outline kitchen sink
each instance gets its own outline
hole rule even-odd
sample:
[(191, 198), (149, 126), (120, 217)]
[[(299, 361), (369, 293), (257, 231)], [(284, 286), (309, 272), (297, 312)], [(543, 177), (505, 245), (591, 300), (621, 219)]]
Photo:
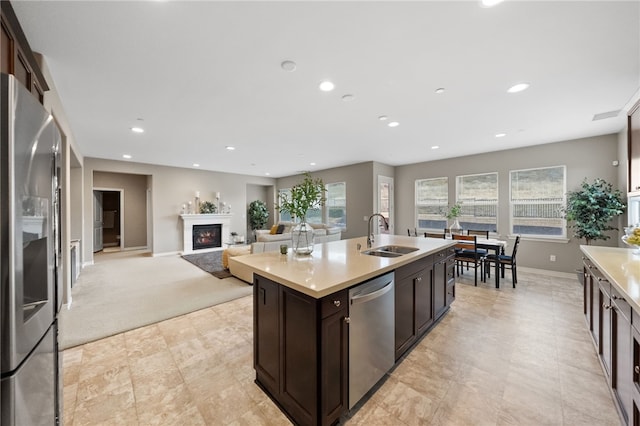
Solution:
[(418, 250), (419, 248), (394, 245), (387, 245), (389, 246), (384, 246), (366, 250), (361, 252), (364, 254), (381, 257), (398, 257)]

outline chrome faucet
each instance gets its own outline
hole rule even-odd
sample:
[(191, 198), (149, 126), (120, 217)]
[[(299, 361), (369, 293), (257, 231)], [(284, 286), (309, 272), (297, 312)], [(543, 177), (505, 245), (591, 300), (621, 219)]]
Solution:
[(367, 248), (371, 248), (372, 244), (374, 241), (374, 235), (371, 227), (372, 225), (372, 219), (376, 216), (378, 216), (382, 218), (385, 226), (386, 231), (387, 230), (389, 229), (389, 225), (387, 220), (382, 214), (378, 213), (375, 213), (369, 217), (368, 224), (367, 246)]

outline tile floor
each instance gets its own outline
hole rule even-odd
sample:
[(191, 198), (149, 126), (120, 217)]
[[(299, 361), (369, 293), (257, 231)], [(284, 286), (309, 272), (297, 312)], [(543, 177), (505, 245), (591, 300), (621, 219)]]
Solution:
[[(485, 283), (476, 288), (466, 277), (458, 283), (456, 301), (445, 317), (390, 374), (382, 386), (346, 423), (353, 425), (620, 425), (619, 420), (582, 315), (581, 288), (576, 280), (519, 272), (520, 283), (517, 289), (506, 286), (498, 290)], [(64, 351), (64, 425), (288, 425), (289, 421), (253, 382), (252, 353), (252, 300), (250, 296)]]

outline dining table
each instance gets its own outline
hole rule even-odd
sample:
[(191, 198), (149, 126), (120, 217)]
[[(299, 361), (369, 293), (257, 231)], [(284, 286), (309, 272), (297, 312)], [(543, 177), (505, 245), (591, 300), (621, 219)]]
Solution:
[[(504, 254), (504, 250), (507, 246), (507, 241), (491, 238), (485, 238), (478, 236), (476, 240), (476, 248), (481, 249), (490, 250), (494, 252), (497, 258), (499, 255)], [(495, 287), (500, 289), (500, 262), (495, 262)], [(467, 245), (465, 240), (458, 241), (458, 245)], [(473, 244), (469, 242), (468, 246), (472, 248)]]

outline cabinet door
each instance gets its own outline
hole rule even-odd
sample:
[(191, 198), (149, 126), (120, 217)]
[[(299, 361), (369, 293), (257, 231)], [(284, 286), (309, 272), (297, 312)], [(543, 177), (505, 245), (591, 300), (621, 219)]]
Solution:
[(437, 319), (445, 312), (448, 306), (447, 301), (447, 267), (446, 260), (439, 260), (433, 264), (433, 275), (434, 285), (433, 289), (434, 313), (434, 318)]
[(453, 257), (449, 257), (446, 261), (446, 274), (447, 286), (446, 303), (448, 307), (452, 304), (455, 299), (455, 260)]
[(631, 314), (631, 310), (628, 304), (615, 289), (612, 289), (613, 309), (611, 309), (612, 325), (612, 356), (613, 360), (612, 373), (612, 387), (617, 398), (624, 417), (628, 424), (629, 417), (632, 411), (633, 385), (633, 355), (631, 325), (630, 320)]
[(281, 357), (280, 362), (280, 401), (288, 412), (301, 424), (313, 424), (317, 423), (318, 403), (318, 354), (317, 337), (318, 317), (317, 300), (287, 287), (280, 286)]
[(599, 347), (600, 343), (599, 344), (601, 332), (601, 319), (603, 315), (602, 308), (603, 310), (603, 299), (599, 296), (600, 292), (598, 282), (592, 274), (590, 280), (590, 291), (592, 295), (591, 302), (591, 331), (592, 337), (597, 348)]
[(415, 340), (415, 334), (414, 321), (415, 317), (414, 304), (414, 276), (410, 276), (402, 279), (396, 280), (395, 285), (395, 356), (397, 360)]
[(424, 270), (421, 274), (414, 278), (415, 300), (415, 315), (416, 335), (419, 336), (423, 334), (434, 321), (432, 298), (433, 290), (432, 270)]
[(272, 394), (277, 394), (279, 387), (279, 361), (280, 357), (279, 330), (279, 284), (256, 275), (254, 286), (254, 365), (258, 381)]
[(347, 381), (348, 377), (348, 325), (346, 321), (348, 314), (348, 307), (346, 303), (342, 309), (323, 319), (321, 325), (321, 388), (323, 392), (321, 396), (321, 424), (334, 424), (347, 409), (348, 397)]
[(605, 375), (609, 378), (611, 373), (612, 357), (611, 349), (612, 347), (612, 335), (611, 312), (612, 307), (610, 297), (610, 285), (608, 281), (602, 279), (595, 281), (594, 300), (599, 303), (594, 309), (593, 320), (597, 338), (595, 339), (598, 352), (603, 364)]
[(590, 269), (592, 266), (588, 259), (584, 259), (583, 264), (583, 311), (590, 332), (593, 328), (592, 323), (592, 285), (591, 281), (592, 277), (590, 273)]
[(637, 102), (631, 109), (628, 116), (628, 181), (629, 185), (628, 190), (631, 192), (640, 191), (640, 102)]

